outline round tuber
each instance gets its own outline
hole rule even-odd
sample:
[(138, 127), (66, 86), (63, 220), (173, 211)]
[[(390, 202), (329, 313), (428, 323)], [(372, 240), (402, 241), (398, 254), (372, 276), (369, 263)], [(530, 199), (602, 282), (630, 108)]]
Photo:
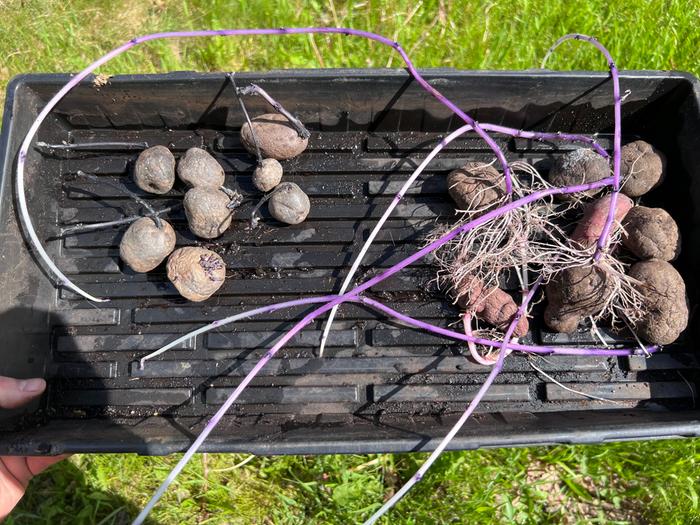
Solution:
[(598, 265), (585, 265), (587, 266), (572, 267), (558, 272), (546, 286), (545, 293), (548, 303), (544, 313), (544, 319), (547, 326), (556, 332), (563, 333), (569, 333), (575, 331), (581, 321), (586, 317), (599, 314), (604, 308), (614, 290), (612, 280), (607, 272)]
[(631, 197), (638, 197), (648, 192), (659, 185), (663, 180), (666, 161), (665, 156), (648, 143), (639, 139), (626, 145), (621, 148), (621, 170), (622, 184), (621, 191)]
[(125, 233), (120, 243), (120, 257), (134, 272), (145, 273), (154, 269), (174, 250), (176, 242), (176, 235), (174, 229), (167, 221), (160, 219), (161, 227), (157, 226), (153, 218), (143, 217), (132, 223)]
[(206, 239), (211, 239), (221, 236), (229, 227), (232, 220), (232, 210), (228, 207), (231, 202), (231, 198), (218, 188), (202, 187), (195, 187), (187, 191), (184, 198), (184, 208), (190, 230), (197, 236)]
[(634, 264), (630, 269), (628, 275), (641, 283), (640, 287), (645, 297), (645, 310), (642, 316), (635, 324), (636, 334), (650, 343), (663, 345), (673, 343), (687, 326), (689, 314), (686, 296), (685, 284), (681, 276), (672, 265), (664, 261), (653, 259)]
[(655, 259), (666, 261), (674, 260), (680, 253), (680, 234), (677, 224), (667, 212), (660, 208), (650, 208), (642, 206), (636, 206), (628, 213), (623, 222), (624, 231), (622, 240), (625, 247), (637, 257), (642, 260)]
[(253, 175), (252, 182), (257, 189), (264, 192), (268, 192), (277, 186), (281, 181), (283, 174), (283, 169), (280, 163), (276, 159), (270, 158), (266, 158), (261, 161), (255, 170)]
[(268, 207), (271, 214), (278, 221), (288, 224), (298, 224), (305, 220), (310, 210), (310, 201), (308, 197), (298, 185), (294, 183), (285, 183), (278, 186), (270, 197)]
[(167, 276), (183, 297), (195, 302), (205, 301), (221, 287), (225, 280), (226, 268), (222, 258), (215, 252), (199, 247), (186, 247), (175, 250), (170, 256), (167, 263)]
[(476, 211), (486, 211), (494, 207), (503, 197), (506, 193), (505, 179), (492, 165), (477, 162), (469, 162), (452, 172), (447, 176), (448, 192), (457, 205), (458, 209)]
[(246, 123), (241, 127), (241, 142), (249, 153), (256, 154), (255, 141), (256, 138), (261, 153), (264, 157), (279, 160), (286, 160), (297, 156), (305, 150), (308, 144), (308, 138), (302, 138), (297, 131), (283, 115), (276, 113), (262, 115), (252, 119), (252, 133), (250, 124)]
[[(557, 187), (571, 186), (595, 182), (610, 176), (610, 167), (607, 159), (603, 158), (591, 149), (579, 148), (555, 159), (549, 173), (549, 180), (551, 184)], [(574, 194), (562, 194), (557, 197), (561, 200), (575, 200), (579, 195), (594, 196), (600, 189), (594, 189)]]
[(217, 160), (204, 149), (194, 147), (187, 150), (185, 154), (180, 160), (177, 167), (178, 177), (191, 187), (199, 187), (218, 188), (224, 185), (225, 179), (224, 170)]
[(134, 180), (137, 186), (144, 191), (156, 194), (164, 194), (171, 190), (174, 184), (175, 178), (175, 158), (168, 148), (158, 145), (146, 149), (139, 154), (135, 164), (133, 174)]

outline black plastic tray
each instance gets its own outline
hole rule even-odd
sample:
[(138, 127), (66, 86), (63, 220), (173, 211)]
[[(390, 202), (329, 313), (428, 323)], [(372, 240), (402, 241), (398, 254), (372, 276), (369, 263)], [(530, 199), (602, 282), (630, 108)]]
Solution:
[[(237, 75), (239, 84), (256, 81), (301, 117), (313, 132), (307, 152), (285, 165), (288, 180), (299, 182), (312, 199), (311, 217), (300, 226), (282, 226), (267, 218), (254, 233), (245, 228), (252, 202), (240, 207), (234, 227), (215, 243), (202, 243), (186, 232), (181, 211), (170, 214), (178, 232), (178, 243), (210, 245), (226, 259), (230, 276), (222, 290), (203, 305), (180, 300), (160, 268), (145, 276), (123, 269), (116, 250), (123, 228), (51, 240), (60, 225), (113, 219), (138, 211), (137, 205), (107, 185), (81, 182), (73, 176), (80, 169), (130, 186), (130, 167), (139, 151), (122, 147), (80, 151), (30, 150), (27, 168), (27, 195), (38, 232), (61, 267), (86, 289), (115, 300), (103, 305), (91, 304), (53, 285), (34, 262), (17, 227), (12, 183), (18, 147), (39, 109), (67, 80), (69, 75), (26, 75), (15, 78), (8, 87), (0, 150), (4, 155), (0, 205), (0, 334), (0, 374), (21, 377), (41, 375), (50, 381), (47, 395), (26, 413), (4, 413), (0, 422), (0, 453), (123, 452), (163, 454), (182, 450), (261, 354), (307, 309), (293, 309), (233, 325), (200, 337), (139, 370), (132, 365), (137, 358), (205, 322), (259, 305), (299, 296), (336, 292), (352, 258), (398, 187), (442, 135), (461, 124), (451, 113), (420, 89), (404, 70), (306, 70)], [(359, 306), (342, 306), (325, 358), (315, 357), (320, 323), (305, 330), (269, 364), (203, 447), (203, 451), (245, 451), (261, 454), (361, 452), (430, 450), (452, 425), (489, 371), (469, 361), (463, 346), (402, 327)], [(532, 369), (525, 355), (512, 355), (476, 414), (450, 446), (455, 449), (700, 435), (700, 411), (694, 407), (700, 367), (696, 352), (697, 318), (680, 341), (652, 358), (545, 357), (533, 362), (560, 382), (619, 401), (615, 406), (566, 392)], [(47, 142), (143, 141), (170, 146), (177, 156), (192, 146), (204, 146), (226, 167), (227, 185), (253, 197), (251, 182), (252, 158), (241, 148), (237, 134), (243, 118), (224, 75), (185, 72), (165, 75), (117, 76), (101, 87), (85, 82), (64, 98), (40, 129), (38, 139)], [(684, 252), (676, 264), (686, 279), (692, 304), (697, 304), (698, 242), (700, 215), (700, 128), (698, 80), (676, 72), (624, 72), (622, 76), (624, 138), (644, 138), (668, 154), (668, 177), (644, 202), (665, 207), (681, 225)], [(521, 128), (594, 134), (609, 148), (612, 128), (611, 83), (606, 73), (429, 71), (425, 77), (476, 119)], [(437, 221), (448, 221), (453, 209), (445, 194), (444, 173), (468, 160), (492, 158), (482, 141), (469, 137), (456, 140), (431, 165), (399, 207), (371, 250), (359, 279), (412, 253)], [(428, 259), (371, 290), (384, 301), (412, 315), (444, 324), (455, 321), (457, 312), (429, 284), (434, 272)], [(573, 146), (499, 138), (509, 157), (527, 159), (545, 171), (550, 160)], [(585, 330), (569, 338), (534, 329), (530, 339), (549, 344), (596, 344)], [(180, 200), (174, 194), (150, 198), (156, 207)], [(261, 99), (247, 101), (253, 115), (268, 110)]]

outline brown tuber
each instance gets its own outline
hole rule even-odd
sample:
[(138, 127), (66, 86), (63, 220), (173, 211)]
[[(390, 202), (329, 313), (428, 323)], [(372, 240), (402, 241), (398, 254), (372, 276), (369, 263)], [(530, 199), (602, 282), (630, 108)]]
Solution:
[(622, 182), (621, 191), (631, 197), (638, 197), (648, 192), (659, 185), (663, 180), (666, 161), (664, 155), (648, 143), (639, 139), (626, 145), (621, 148), (621, 176)]
[(288, 224), (297, 224), (302, 222), (307, 216), (310, 210), (310, 202), (308, 197), (298, 185), (294, 183), (285, 183), (278, 186), (271, 195), (268, 206), (271, 215), (278, 221)]
[(285, 116), (277, 113), (271, 113), (262, 115), (252, 119), (252, 133), (250, 124), (246, 123), (241, 127), (241, 142), (249, 153), (256, 155), (255, 138), (263, 157), (279, 160), (286, 160), (297, 156), (305, 150), (308, 144), (308, 138), (302, 138)]
[(640, 320), (635, 323), (635, 330), (638, 336), (650, 343), (663, 345), (673, 343), (687, 326), (689, 314), (684, 281), (672, 265), (664, 261), (652, 259), (634, 264), (629, 271), (629, 276), (639, 281), (641, 290), (645, 297), (645, 311)]
[(134, 222), (126, 231), (120, 243), (120, 257), (134, 272), (145, 273), (154, 269), (174, 250), (176, 242), (176, 235), (174, 229), (167, 221), (160, 219), (161, 225), (160, 229), (152, 218), (144, 217)]
[[(602, 233), (609, 214), (612, 196), (609, 194), (587, 204), (584, 209), (583, 216), (579, 221), (570, 238), (585, 247), (589, 247), (597, 242)], [(617, 230), (623, 220), (634, 205), (633, 201), (628, 197), (622, 194), (618, 194), (615, 208), (614, 221), (610, 234)]]
[(565, 269), (556, 274), (546, 286), (545, 293), (548, 302), (544, 315), (544, 319), (547, 326), (556, 332), (567, 333), (575, 331), (579, 324), (585, 317), (598, 315), (603, 309), (614, 291), (613, 284), (609, 274), (604, 269), (597, 265), (588, 265)]
[(204, 149), (194, 147), (187, 150), (185, 154), (180, 160), (177, 167), (178, 177), (191, 187), (199, 187), (218, 188), (224, 185), (225, 179), (224, 170), (217, 160)]
[(156, 194), (164, 194), (171, 190), (174, 184), (175, 178), (175, 158), (168, 148), (159, 145), (146, 149), (139, 154), (135, 164), (133, 174), (134, 180), (137, 186), (144, 191)]
[[(457, 301), (460, 307), (475, 314), (482, 320), (504, 332), (508, 329), (518, 310), (518, 306), (509, 294), (497, 287), (485, 287), (482, 281), (474, 276), (463, 279)], [(529, 327), (527, 316), (523, 315), (519, 320), (513, 333), (517, 337), (523, 337), (527, 334)]]
[(221, 236), (229, 227), (232, 220), (232, 210), (228, 207), (231, 202), (231, 198), (218, 188), (200, 187), (195, 187), (186, 192), (184, 199), (184, 208), (190, 230), (197, 236), (206, 239), (211, 239)]
[[(584, 148), (579, 148), (555, 159), (549, 173), (549, 182), (556, 187), (561, 187), (585, 184), (595, 182), (610, 176), (610, 169), (608, 160), (602, 157), (592, 150)], [(562, 194), (557, 197), (561, 200), (573, 200), (582, 195), (591, 197), (600, 191), (599, 188), (573, 194)]]
[(623, 237), (623, 245), (633, 254), (640, 259), (659, 259), (665, 261), (672, 261), (680, 254), (680, 236), (678, 226), (671, 216), (664, 210), (660, 208), (650, 208), (642, 206), (635, 206), (627, 215), (623, 223), (624, 230)]
[(476, 162), (469, 162), (448, 174), (447, 181), (449, 194), (455, 202), (458, 209), (468, 211), (486, 211), (494, 207), (503, 197), (506, 193), (505, 179), (492, 165)]
[(254, 171), (252, 182), (257, 189), (264, 192), (268, 192), (277, 186), (281, 181), (283, 174), (283, 169), (280, 163), (276, 159), (270, 158), (262, 160)]
[(226, 268), (222, 258), (214, 252), (200, 247), (184, 247), (174, 251), (169, 258), (167, 264), (167, 276), (183, 297), (195, 302), (205, 301), (221, 287), (225, 280)]

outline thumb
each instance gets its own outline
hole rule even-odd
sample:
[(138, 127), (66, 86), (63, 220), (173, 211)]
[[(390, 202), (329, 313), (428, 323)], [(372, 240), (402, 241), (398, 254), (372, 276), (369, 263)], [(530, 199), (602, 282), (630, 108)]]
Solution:
[(43, 393), (46, 388), (46, 383), (44, 379), (36, 378), (21, 380), (0, 376), (0, 408), (10, 409), (17, 408), (29, 402)]

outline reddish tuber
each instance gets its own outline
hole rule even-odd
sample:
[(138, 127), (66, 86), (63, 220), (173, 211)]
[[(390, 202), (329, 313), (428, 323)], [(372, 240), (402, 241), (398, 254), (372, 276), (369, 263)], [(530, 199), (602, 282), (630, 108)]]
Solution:
[[(583, 216), (579, 221), (570, 238), (585, 247), (589, 247), (597, 242), (602, 233), (609, 214), (610, 205), (612, 196), (609, 194), (587, 204), (584, 209)], [(619, 227), (621, 222), (634, 205), (633, 201), (628, 197), (622, 194), (618, 194), (614, 217), (614, 226), (611, 230), (611, 233)]]

